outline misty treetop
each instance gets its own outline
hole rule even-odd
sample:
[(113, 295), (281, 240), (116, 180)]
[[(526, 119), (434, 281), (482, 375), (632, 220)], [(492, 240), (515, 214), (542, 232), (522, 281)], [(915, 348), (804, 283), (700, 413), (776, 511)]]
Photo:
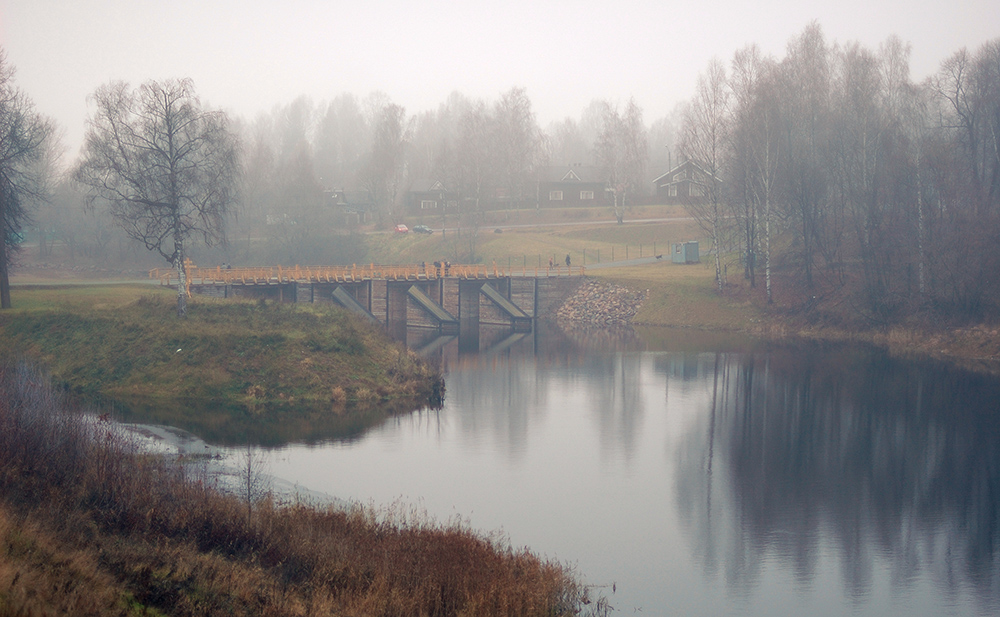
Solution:
[(735, 53), (729, 69), (716, 60), (700, 78), (697, 93), (683, 117), (681, 153), (710, 171), (703, 197), (692, 202), (690, 209), (712, 238), (719, 288), (725, 287), (727, 266), (737, 266), (753, 287), (762, 268), (769, 300), (773, 273), (779, 271), (795, 292), (791, 299), (807, 307), (827, 295), (844, 297), (871, 322), (887, 324), (917, 310), (931, 309), (978, 318), (995, 312), (1000, 305), (1000, 144), (1000, 40), (989, 42), (973, 53), (963, 49), (943, 63), (939, 74), (917, 85), (909, 77), (909, 47), (893, 36), (873, 51), (857, 43), (830, 45), (816, 24), (791, 41), (784, 59), (767, 58), (753, 44)]

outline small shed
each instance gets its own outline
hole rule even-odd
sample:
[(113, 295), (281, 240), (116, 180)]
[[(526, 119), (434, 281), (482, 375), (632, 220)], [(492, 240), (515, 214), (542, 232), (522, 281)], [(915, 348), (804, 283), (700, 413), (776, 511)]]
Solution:
[(699, 263), (699, 246), (697, 241), (691, 241), (680, 243), (673, 243), (671, 252), (673, 263), (686, 264)]

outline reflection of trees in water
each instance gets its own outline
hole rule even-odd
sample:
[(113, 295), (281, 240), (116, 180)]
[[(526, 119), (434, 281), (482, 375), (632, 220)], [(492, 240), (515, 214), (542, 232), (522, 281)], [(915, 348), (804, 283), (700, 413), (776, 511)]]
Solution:
[(353, 407), (346, 410), (331, 410), (328, 406), (314, 405), (277, 407), (272, 409), (258, 408), (252, 411), (240, 406), (224, 406), (214, 401), (180, 399), (167, 402), (140, 399), (132, 401), (94, 401), (93, 408), (110, 409), (116, 420), (126, 423), (149, 424), (179, 428), (196, 436), (212, 445), (239, 446), (250, 444), (267, 448), (284, 446), (290, 443), (317, 444), (334, 441), (352, 441), (358, 439), (367, 431), (394, 416), (411, 413), (416, 406), (413, 401), (398, 401), (365, 408)]
[(450, 372), (448, 379), (447, 401), (458, 411), (457, 418), (462, 432), (474, 437), (483, 434), (490, 434), (501, 443), (506, 443), (512, 455), (525, 451), (523, 446), (527, 438), (529, 420), (533, 410), (541, 409), (547, 391), (538, 385), (539, 375), (533, 363), (511, 361), (508, 357), (481, 358), (478, 366), (468, 362), (461, 370)]
[(643, 409), (641, 378), (641, 356), (637, 354), (618, 354), (592, 356), (585, 372), (580, 374), (585, 377), (578, 386), (585, 390), (590, 410), (599, 426), (598, 435), (602, 452), (608, 454), (620, 452), (629, 460), (635, 452), (637, 435), (642, 423)]
[[(597, 354), (589, 356), (573, 353), (567, 357), (549, 349), (547, 359), (540, 357), (536, 361), (506, 357), (478, 357), (475, 362), (465, 362), (460, 369), (453, 367), (448, 376), (447, 401), (457, 410), (462, 431), (471, 435), (481, 435), (486, 431), (501, 443), (507, 443), (512, 453), (521, 452), (532, 420), (548, 408), (557, 392), (587, 401), (581, 413), (589, 412), (596, 421), (602, 449), (611, 452), (622, 452), (627, 458), (634, 450), (643, 410), (641, 384), (641, 354)], [(539, 370), (538, 364), (545, 363), (545, 370)]]
[(731, 588), (749, 591), (759, 578), (765, 558), (777, 557), (806, 585), (816, 576), (820, 542), (837, 547), (846, 594), (858, 598), (870, 592), (876, 561), (888, 564), (893, 587), (906, 587), (920, 576), (930, 575), (954, 593), (966, 585), (976, 588), (978, 599), (997, 603), (1000, 590), (1000, 409), (1000, 385), (997, 380), (944, 367), (895, 362), (876, 353), (825, 350), (815, 354), (777, 352), (753, 355), (718, 355), (718, 370), (712, 378), (715, 401), (698, 432), (682, 447), (678, 486), (681, 515), (693, 529), (697, 554), (710, 573), (722, 565)]

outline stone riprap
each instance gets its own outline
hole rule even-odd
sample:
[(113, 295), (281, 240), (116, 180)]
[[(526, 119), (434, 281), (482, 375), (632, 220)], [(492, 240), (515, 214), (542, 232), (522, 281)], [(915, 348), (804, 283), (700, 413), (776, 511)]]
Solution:
[(575, 293), (564, 302), (557, 312), (556, 321), (568, 325), (613, 326), (629, 325), (632, 319), (646, 297), (646, 292), (632, 290), (616, 284), (592, 280), (588, 280), (581, 284)]

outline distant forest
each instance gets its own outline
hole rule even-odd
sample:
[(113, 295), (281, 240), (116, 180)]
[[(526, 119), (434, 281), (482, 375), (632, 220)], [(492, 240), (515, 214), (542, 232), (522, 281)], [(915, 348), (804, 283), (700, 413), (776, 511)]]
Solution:
[[(729, 61), (713, 60), (700, 77), (694, 98), (670, 115), (647, 123), (635, 101), (595, 100), (580, 116), (539, 127), (527, 92), (515, 87), (489, 102), (454, 93), (435, 110), (411, 115), (380, 92), (361, 98), (349, 93), (323, 103), (300, 98), (251, 120), (234, 119), (241, 139), (244, 171), (240, 214), (228, 224), (233, 247), (255, 245), (253, 260), (268, 263), (336, 263), (357, 259), (359, 240), (349, 234), (352, 204), (381, 229), (387, 229), (405, 213), (407, 192), (434, 180), (458, 196), (453, 215), (476, 223), (490, 199), (503, 196), (512, 207), (534, 207), (532, 181), (541, 166), (576, 164), (603, 167), (620, 207), (656, 201), (653, 181), (684, 160), (697, 164), (702, 191), (686, 203), (706, 233), (720, 291), (739, 277), (771, 299), (773, 280), (794, 291), (792, 300), (803, 304), (840, 294), (873, 323), (889, 323), (915, 311), (932, 311), (964, 318), (983, 318), (1000, 308), (1000, 38), (973, 50), (962, 49), (942, 61), (938, 73), (920, 84), (910, 80), (909, 46), (892, 36), (876, 49), (828, 41), (815, 23), (790, 40), (783, 58), (767, 57), (754, 44), (738, 50)], [(87, 211), (61, 157), (55, 142), (43, 164), (50, 170), (47, 196), (34, 207), (34, 225), (25, 232), (38, 235), (42, 257), (56, 241), (76, 253), (113, 259), (132, 251), (100, 210)]]

